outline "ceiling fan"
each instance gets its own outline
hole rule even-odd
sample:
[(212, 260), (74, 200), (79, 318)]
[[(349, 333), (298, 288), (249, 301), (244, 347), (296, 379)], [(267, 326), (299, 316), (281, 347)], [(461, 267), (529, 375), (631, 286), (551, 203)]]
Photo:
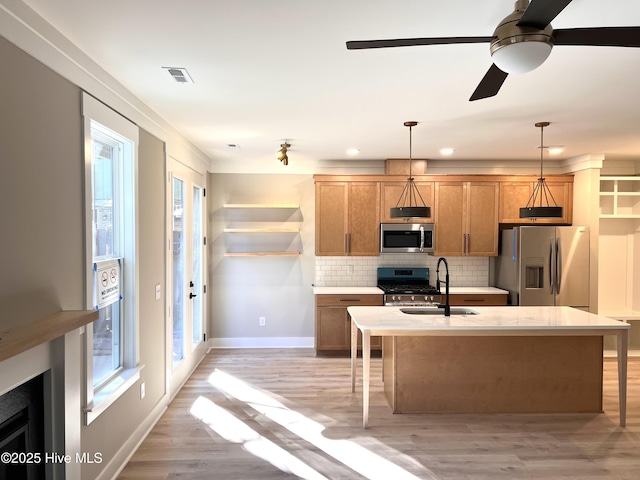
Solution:
[(524, 73), (535, 69), (545, 61), (554, 45), (640, 47), (640, 27), (601, 27), (562, 29), (554, 30), (549, 23), (573, 0), (516, 0), (513, 12), (502, 20), (492, 36), (417, 38), (361, 41), (348, 41), (346, 45), (348, 50), (408, 46), (466, 43), (490, 43), (490, 47), (493, 63), (470, 98), (470, 101), (491, 97), (497, 94), (509, 73)]

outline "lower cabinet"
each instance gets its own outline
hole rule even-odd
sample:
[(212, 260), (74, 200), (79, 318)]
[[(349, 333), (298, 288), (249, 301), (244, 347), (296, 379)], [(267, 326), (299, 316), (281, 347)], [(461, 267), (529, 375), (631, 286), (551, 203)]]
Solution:
[[(327, 294), (315, 296), (316, 308), (316, 322), (315, 343), (316, 355), (349, 355), (351, 346), (351, 322), (346, 307), (359, 305), (366, 306), (383, 306), (383, 295), (349, 295)], [(382, 347), (381, 337), (371, 337), (371, 351), (380, 351)], [(361, 337), (359, 333), (358, 344), (361, 348)]]
[[(504, 294), (450, 294), (450, 305), (455, 306), (507, 306), (508, 294)], [(443, 297), (443, 302), (446, 300)]]

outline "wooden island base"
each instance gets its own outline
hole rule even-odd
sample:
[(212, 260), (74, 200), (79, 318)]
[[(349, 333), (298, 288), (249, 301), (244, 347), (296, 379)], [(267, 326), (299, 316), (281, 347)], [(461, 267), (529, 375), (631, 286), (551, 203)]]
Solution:
[(515, 336), (443, 337), (421, 336), (388, 336), (383, 339), (383, 369), (384, 391), (393, 413), (535, 413), (602, 412), (603, 356), (603, 338), (599, 336), (562, 336), (558, 337), (538, 336), (519, 337)]

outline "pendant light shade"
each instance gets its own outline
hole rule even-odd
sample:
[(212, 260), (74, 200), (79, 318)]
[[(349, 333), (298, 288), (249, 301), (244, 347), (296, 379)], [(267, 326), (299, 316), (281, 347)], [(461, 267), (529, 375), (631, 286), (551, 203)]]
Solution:
[(406, 121), (403, 126), (409, 127), (409, 176), (396, 205), (390, 209), (390, 218), (423, 218), (431, 216), (430, 208), (425, 203), (418, 189), (412, 176), (412, 127), (416, 126), (418, 122), (412, 121)]
[(540, 154), (540, 176), (532, 194), (526, 206), (520, 209), (520, 218), (528, 219), (545, 218), (561, 218), (563, 215), (563, 210), (561, 206), (558, 206), (543, 176), (543, 167), (544, 145), (543, 135), (544, 127), (549, 126), (550, 122), (539, 122), (534, 125), (539, 128), (541, 133)]

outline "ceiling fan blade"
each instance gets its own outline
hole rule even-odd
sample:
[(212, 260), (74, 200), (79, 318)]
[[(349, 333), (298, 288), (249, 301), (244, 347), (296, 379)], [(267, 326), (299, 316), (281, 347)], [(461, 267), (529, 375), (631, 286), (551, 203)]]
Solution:
[(366, 49), (425, 45), (452, 44), (477, 43), (489, 43), (495, 38), (491, 36), (483, 36), (481, 37), (447, 37), (425, 38), (392, 39), (384, 40), (350, 41), (346, 42), (347, 49), (351, 50), (358, 49)]
[(562, 29), (554, 30), (553, 35), (553, 41), (554, 45), (572, 45), (595, 46), (640, 47), (640, 27), (594, 27), (592, 28), (582, 28)]
[(470, 98), (469, 101), (473, 101), (494, 96), (497, 94), (508, 75), (508, 73), (501, 71), (494, 63), (487, 72)]
[(540, 29), (544, 29), (548, 24), (552, 22), (555, 18), (572, 0), (532, 0), (522, 16), (517, 25), (518, 27), (526, 26)]

